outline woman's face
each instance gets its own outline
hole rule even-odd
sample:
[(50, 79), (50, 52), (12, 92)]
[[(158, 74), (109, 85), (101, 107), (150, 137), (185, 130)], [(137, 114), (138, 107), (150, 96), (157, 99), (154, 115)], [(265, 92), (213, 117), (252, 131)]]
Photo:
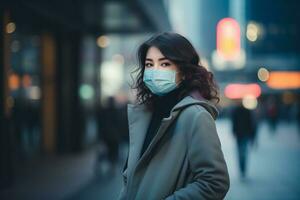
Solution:
[(153, 46), (149, 48), (146, 55), (145, 64), (145, 69), (150, 69), (169, 70), (173, 70), (177, 72), (176, 75), (176, 83), (178, 84), (181, 82), (182, 78), (182, 76), (180, 72), (178, 67), (173, 62), (169, 60), (163, 55), (159, 49)]

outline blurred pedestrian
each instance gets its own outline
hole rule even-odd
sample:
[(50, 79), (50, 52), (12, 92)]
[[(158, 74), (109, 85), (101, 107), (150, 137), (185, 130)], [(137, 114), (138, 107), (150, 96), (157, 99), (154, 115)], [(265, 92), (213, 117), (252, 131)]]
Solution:
[(249, 144), (253, 144), (255, 140), (256, 132), (256, 126), (254, 118), (253, 120), (253, 115), (251, 111), (243, 106), (240, 100), (236, 100), (237, 105), (233, 108), (231, 117), (232, 121), (232, 129), (237, 143), (238, 155), (239, 167), (241, 178), (245, 178), (246, 176), (248, 156), (248, 152)]
[(122, 164), (127, 157), (128, 148), (129, 144), (129, 137), (128, 122), (127, 111), (128, 97), (124, 95), (118, 95), (116, 99), (117, 101), (118, 123), (118, 129), (120, 134), (119, 147), (119, 159)]
[(105, 147), (101, 146), (99, 152), (98, 159), (99, 165), (104, 164), (106, 165), (105, 169), (106, 173), (113, 174), (115, 171), (119, 157), (119, 144), (121, 135), (120, 134), (118, 118), (118, 111), (116, 107), (116, 105), (114, 97), (109, 97), (107, 101), (107, 105), (103, 108), (98, 111), (100, 116), (100, 121), (99, 125), (101, 134), (100, 138), (101, 138), (103, 143)]
[(124, 145), (128, 146), (129, 140), (128, 126), (127, 109), (127, 104), (129, 103), (128, 98), (125, 94), (122, 94), (122, 92), (118, 92), (120, 93), (116, 96), (116, 102), (117, 106), (116, 106), (118, 114), (117, 117), (118, 117), (117, 122), (118, 120), (118, 127), (120, 134), (120, 143), (124, 144)]
[(162, 199), (187, 199), (191, 200), (206, 199), (223, 199), (229, 188), (229, 176), (214, 122), (218, 113), (213, 101), (218, 100), (217, 89), (213, 79), (213, 74), (200, 64), (200, 58), (191, 43), (181, 35), (174, 33), (162, 33), (152, 37), (140, 46), (138, 53), (140, 65), (136, 82), (137, 96), (137, 105), (129, 105), (128, 110), (129, 132), (129, 155), (123, 171), (123, 187), (118, 199), (141, 199), (145, 200)]
[(276, 103), (275, 97), (271, 96), (270, 96), (268, 100), (267, 107), (267, 120), (269, 124), (270, 129), (272, 133), (275, 133), (279, 117), (279, 111), (278, 107)]

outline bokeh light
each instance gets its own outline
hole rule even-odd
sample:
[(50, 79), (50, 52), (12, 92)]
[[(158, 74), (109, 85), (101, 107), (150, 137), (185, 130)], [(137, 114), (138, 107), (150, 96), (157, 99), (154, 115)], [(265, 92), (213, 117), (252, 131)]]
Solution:
[(15, 32), (16, 28), (16, 24), (13, 22), (11, 22), (7, 24), (6, 27), (6, 33), (10, 34), (14, 32)]
[(87, 84), (82, 84), (80, 87), (80, 97), (85, 100), (89, 100), (89, 99), (93, 98), (94, 94), (94, 89), (91, 85)]
[(19, 88), (20, 86), (20, 79), (18, 75), (16, 74), (11, 74), (9, 77), (9, 87), (11, 90), (15, 90)]
[(266, 68), (262, 67), (261, 67), (258, 71), (257, 75), (260, 81), (264, 82), (268, 80), (269, 78), (269, 72)]
[(255, 96), (251, 95), (247, 95), (243, 97), (242, 102), (243, 106), (248, 109), (251, 110), (255, 109), (257, 107), (258, 103), (257, 98)]
[(260, 29), (258, 25), (255, 23), (252, 22), (248, 24), (247, 27), (246, 36), (249, 41), (253, 42), (257, 41), (258, 37), (260, 33)]
[(101, 48), (105, 48), (109, 45), (110, 41), (108, 37), (106, 36), (99, 36), (97, 39), (97, 45)]
[(225, 87), (224, 93), (227, 98), (232, 99), (241, 99), (245, 97), (250, 95), (256, 97), (256, 98), (260, 96), (261, 94), (261, 89), (259, 85), (255, 83), (251, 83), (253, 84), (230, 84)]
[(277, 89), (295, 89), (300, 88), (300, 72), (296, 71), (272, 71), (274, 72), (270, 72), (270, 76), (267, 82), (267, 84), (270, 88)]

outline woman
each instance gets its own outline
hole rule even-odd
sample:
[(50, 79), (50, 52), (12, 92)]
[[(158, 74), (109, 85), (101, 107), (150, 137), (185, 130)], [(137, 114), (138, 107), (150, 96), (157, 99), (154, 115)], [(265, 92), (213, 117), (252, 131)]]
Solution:
[(217, 88), (213, 80), (213, 74), (201, 66), (199, 56), (189, 41), (181, 35), (174, 33), (162, 33), (152, 37), (141, 45), (138, 51), (139, 65), (139, 71), (136, 83), (138, 105), (128, 105), (129, 136), (130, 140), (128, 159), (123, 171), (124, 184), (119, 199), (157, 200), (161, 199), (174, 200), (180, 200), (223, 199), (229, 188), (229, 178), (226, 164), (221, 149), (221, 145), (217, 134), (214, 120), (218, 113), (215, 107), (210, 101), (219, 101), (217, 94)]

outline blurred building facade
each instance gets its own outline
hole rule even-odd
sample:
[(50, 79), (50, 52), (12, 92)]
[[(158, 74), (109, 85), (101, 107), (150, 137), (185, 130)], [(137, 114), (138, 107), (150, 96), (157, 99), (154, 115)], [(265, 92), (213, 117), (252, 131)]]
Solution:
[[(22, 161), (29, 160), (39, 155), (57, 154), (80, 151), (89, 143), (93, 142), (96, 137), (88, 138), (92, 131), (97, 134), (94, 126), (90, 124), (90, 119), (94, 119), (96, 114), (95, 110), (102, 96), (102, 80), (106, 78), (101, 75), (102, 71), (109, 76), (110, 66), (114, 67), (119, 64), (123, 64), (124, 57), (116, 54), (113, 59), (114, 63), (106, 63), (107, 72), (100, 67), (105, 68), (105, 55), (103, 51), (112, 42), (120, 40), (120, 36), (133, 35), (140, 36), (146, 33), (172, 29), (171, 28), (163, 2), (158, 0), (149, 2), (144, 0), (124, 1), (118, 0), (56, 1), (25, 1), (5, 0), (0, 2), (0, 25), (1, 29), (0, 58), (1, 63), (0, 74), (0, 160), (0, 187), (7, 186), (13, 182), (14, 171), (18, 169), (18, 164)], [(118, 35), (114, 39), (107, 35)]]
[[(251, 84), (258, 86), (259, 95), (255, 97), (254, 101), (259, 101), (255, 107), (266, 107), (269, 101), (273, 101), (280, 106), (279, 110), (285, 110), (285, 107), (299, 107), (298, 100), (299, 102), (300, 75), (299, 38), (296, 36), (300, 33), (299, 14), (299, 1), (293, 0), (284, 1), (284, 0), (267, 1), (249, 0), (226, 0), (220, 1), (216, 0), (208, 1), (203, 0), (196, 3), (192, 0), (188, 3), (178, 0), (168, 0), (171, 19), (174, 30), (183, 34), (193, 41), (202, 59), (202, 64), (213, 71), (219, 85), (221, 92), (221, 106), (226, 109), (231, 103), (231, 98), (226, 94), (238, 91), (227, 90), (229, 85), (236, 84), (242, 85), (243, 90)], [(190, 16), (184, 15), (182, 10), (189, 10)], [(190, 18), (194, 15), (194, 21)], [(288, 114), (281, 113), (283, 116)]]

